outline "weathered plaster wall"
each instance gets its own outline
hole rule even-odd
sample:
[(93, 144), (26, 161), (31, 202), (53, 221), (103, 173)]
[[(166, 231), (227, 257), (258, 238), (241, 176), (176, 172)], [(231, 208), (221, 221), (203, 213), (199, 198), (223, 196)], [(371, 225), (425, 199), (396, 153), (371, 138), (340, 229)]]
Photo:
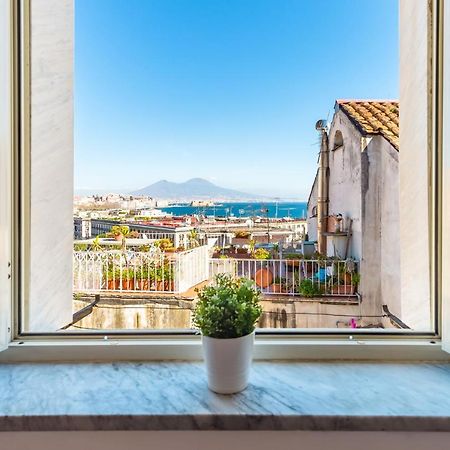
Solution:
[[(383, 304), (387, 304), (392, 312), (401, 318), (400, 301), (400, 255), (399, 232), (399, 198), (398, 151), (390, 145), (388, 141), (381, 136), (377, 136), (372, 139), (363, 152), (363, 156), (366, 160), (368, 167), (366, 187), (363, 191), (364, 207), (363, 240), (363, 257), (361, 265), (362, 276), (361, 289), (365, 305), (365, 313), (376, 314), (381, 314)], [(366, 308), (370, 307), (369, 313)]]
[[(362, 296), (362, 310), (364, 315), (381, 315), (383, 304), (396, 305), (395, 309), (399, 312), (400, 276), (399, 266), (398, 169), (398, 152), (382, 137), (364, 138), (343, 112), (339, 110), (334, 117), (330, 132), (330, 205), (329, 210), (330, 214), (341, 214), (353, 220), (352, 234), (349, 256), (358, 259), (360, 263), (361, 282), (358, 289)], [(328, 237), (328, 255), (344, 257), (346, 239), (342, 237)], [(336, 148), (335, 139), (337, 130), (342, 133), (344, 145)], [(367, 323), (377, 321), (368, 318)]]
[[(329, 195), (329, 215), (341, 214), (347, 219), (353, 219), (352, 234), (348, 255), (358, 259), (362, 258), (362, 236), (361, 203), (361, 135), (342, 111), (338, 111), (334, 116), (329, 133), (329, 146), (330, 150), (329, 159), (330, 174)], [(345, 252), (345, 237), (327, 238), (328, 256), (336, 255), (343, 257)], [(344, 145), (335, 149), (335, 138), (337, 130), (342, 133)]]
[(309, 200), (307, 206), (307, 228), (308, 236), (310, 241), (317, 241), (318, 236), (317, 231), (318, 224), (317, 221), (317, 213), (314, 213), (314, 209), (318, 208), (317, 207), (318, 195), (318, 177), (316, 174), (311, 190)]
[[(75, 328), (96, 329), (110, 330), (115, 329), (188, 329), (192, 327), (191, 321), (192, 317), (193, 301), (172, 299), (130, 299), (102, 299), (100, 303), (94, 307), (91, 313), (76, 324)], [(287, 298), (273, 297), (262, 300), (262, 307), (265, 312), (260, 321), (260, 327), (267, 328), (342, 328), (347, 326), (351, 317), (357, 318), (360, 312), (360, 308), (355, 299), (351, 302), (344, 299), (335, 299), (334, 303), (309, 299)], [(88, 298), (74, 300), (74, 310), (78, 311), (87, 306), (94, 298)]]

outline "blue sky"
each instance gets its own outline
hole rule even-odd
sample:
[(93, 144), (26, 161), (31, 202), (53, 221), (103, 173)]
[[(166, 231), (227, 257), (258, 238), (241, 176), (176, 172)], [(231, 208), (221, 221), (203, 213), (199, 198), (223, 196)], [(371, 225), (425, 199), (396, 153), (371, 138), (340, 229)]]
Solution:
[(202, 177), (223, 186), (250, 192), (283, 197), (306, 199), (316, 170), (318, 147), (314, 122), (321, 117), (331, 119), (335, 98), (398, 98), (398, 7), (396, 0), (75, 0), (75, 188), (126, 191), (145, 186), (159, 180), (182, 181), (194, 177)]

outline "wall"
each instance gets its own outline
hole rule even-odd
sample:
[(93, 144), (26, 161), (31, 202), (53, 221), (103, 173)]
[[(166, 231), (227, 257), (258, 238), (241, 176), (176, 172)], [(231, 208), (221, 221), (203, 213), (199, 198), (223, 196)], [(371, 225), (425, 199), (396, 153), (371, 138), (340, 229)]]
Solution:
[(85, 431), (83, 432), (10, 432), (0, 433), (0, 448), (11, 450), (74, 450), (86, 449), (107, 450), (174, 450), (254, 450), (271, 450), (275, 449), (292, 450), (368, 450), (378, 450), (382, 448), (401, 450), (421, 450), (425, 449), (448, 450), (449, 433), (440, 432), (345, 432), (331, 431), (327, 432), (313, 431), (173, 431), (164, 432), (158, 431)]
[(30, 215), (30, 273), (29, 292), (25, 310), (24, 323), (26, 331), (55, 331), (70, 322), (72, 317), (72, 252), (73, 230), (73, 25), (73, 0), (32, 0), (31, 5), (31, 110), (30, 114), (31, 130), (30, 180), (31, 184)]
[[(359, 260), (362, 256), (361, 184), (361, 135), (342, 111), (337, 111), (334, 115), (329, 134), (329, 146), (330, 150), (329, 159), (330, 174), (329, 195), (329, 215), (341, 214), (346, 218), (353, 219), (352, 234), (349, 250), (349, 255)], [(336, 254), (343, 257), (345, 249), (345, 237), (327, 238), (328, 255), (332, 256)], [(334, 150), (335, 133), (339, 130), (342, 134), (344, 145)]]
[[(140, 295), (121, 295), (116, 295), (102, 295), (101, 300), (93, 309), (92, 313), (76, 323), (75, 329), (160, 329), (164, 330), (173, 329), (191, 329), (191, 315), (194, 304), (193, 300), (184, 300), (168, 296), (156, 296), (144, 298)], [(260, 321), (260, 327), (265, 328), (336, 328), (339, 320), (339, 327), (344, 327), (351, 317), (357, 318), (360, 312), (360, 307), (356, 300), (337, 299), (333, 302), (308, 299), (273, 297), (266, 297), (262, 302), (264, 313)], [(89, 305), (93, 300), (93, 296), (75, 298), (74, 303), (74, 311), (78, 311)]]
[(429, 96), (428, 75), (429, 65), (428, 42), (428, 0), (400, 0), (400, 171), (400, 228), (401, 250), (401, 298), (402, 320), (417, 330), (428, 330), (430, 326), (430, 285), (429, 281), (430, 265), (428, 232), (429, 228), (429, 201), (428, 192), (429, 160), (428, 154), (430, 129), (427, 115)]
[[(316, 174), (310, 194), (307, 206), (307, 227), (308, 237), (310, 241), (317, 241), (318, 237), (318, 228), (317, 213), (318, 191), (318, 172)], [(314, 213), (313, 209), (316, 208), (315, 213)]]
[(401, 309), (400, 295), (401, 295), (400, 241), (399, 184), (399, 152), (393, 147), (383, 138), (380, 136), (373, 139), (368, 148), (369, 152), (377, 152), (380, 156), (380, 223), (381, 227), (380, 240), (380, 248), (381, 298), (383, 304), (387, 304), (391, 312), (402, 319), (403, 315)]
[[(130, 295), (126, 296), (102, 295), (101, 300), (93, 309), (91, 313), (76, 324), (76, 328), (97, 329), (183, 329), (191, 328), (191, 317), (192, 301), (187, 300), (185, 301), (166, 296), (166, 298), (159, 297), (147, 298), (137, 298)], [(73, 307), (75, 312), (81, 310), (93, 301), (93, 296), (81, 299), (75, 299)]]
[(259, 322), (260, 328), (317, 328), (322, 329), (349, 328), (349, 322), (351, 318), (358, 319), (361, 309), (356, 298), (349, 302), (346, 298), (336, 299), (333, 302), (329, 300), (320, 301), (316, 299), (290, 299), (273, 297), (271, 301), (267, 296), (262, 302), (262, 306), (264, 312)]

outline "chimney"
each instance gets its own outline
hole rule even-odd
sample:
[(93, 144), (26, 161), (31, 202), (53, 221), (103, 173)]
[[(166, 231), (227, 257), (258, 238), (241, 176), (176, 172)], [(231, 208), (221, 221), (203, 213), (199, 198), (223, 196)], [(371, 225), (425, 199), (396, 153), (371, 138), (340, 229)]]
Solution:
[(317, 212), (318, 234), (318, 252), (323, 255), (327, 256), (327, 238), (325, 234), (327, 232), (327, 228), (329, 199), (329, 157), (328, 138), (326, 121), (320, 119), (316, 124), (316, 128), (321, 134), (321, 141), (319, 159), (318, 182), (318, 195)]

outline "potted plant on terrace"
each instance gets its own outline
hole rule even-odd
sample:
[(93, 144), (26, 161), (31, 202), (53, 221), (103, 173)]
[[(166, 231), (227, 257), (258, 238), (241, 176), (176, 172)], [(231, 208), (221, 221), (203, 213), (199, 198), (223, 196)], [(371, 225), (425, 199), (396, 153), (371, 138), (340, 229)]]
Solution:
[(303, 296), (309, 298), (322, 295), (323, 294), (323, 290), (318, 283), (313, 281), (313, 280), (307, 278), (302, 280), (301, 281), (298, 287), (298, 292)]
[(277, 276), (274, 280), (272, 285), (270, 286), (271, 290), (271, 292), (276, 293), (284, 293), (286, 290), (286, 279), (281, 277)]
[(220, 274), (216, 276), (214, 285), (206, 286), (198, 292), (198, 301), (194, 310), (193, 323), (201, 331), (203, 351), (206, 363), (209, 388), (216, 393), (229, 394), (240, 392), (247, 386), (253, 348), (255, 325), (263, 310), (259, 304), (261, 295), (251, 280), (245, 279), (235, 279), (227, 274)]
[(130, 231), (128, 226), (124, 226), (116, 225), (111, 227), (111, 229), (110, 233), (114, 238), (114, 239), (118, 241), (122, 241), (124, 237), (127, 237)]
[(132, 269), (134, 268), (126, 267), (122, 269), (121, 274), (119, 272), (119, 276), (121, 276), (121, 284), (122, 290), (134, 290), (134, 279), (135, 271)]

